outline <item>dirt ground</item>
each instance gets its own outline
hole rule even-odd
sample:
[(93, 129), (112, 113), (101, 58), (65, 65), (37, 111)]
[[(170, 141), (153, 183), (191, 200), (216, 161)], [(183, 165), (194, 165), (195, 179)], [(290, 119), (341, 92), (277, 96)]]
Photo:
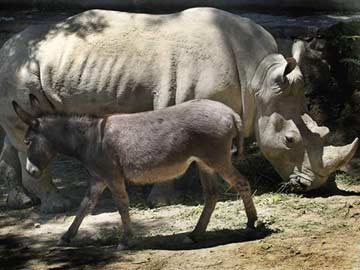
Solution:
[[(201, 198), (195, 194), (191, 194), (185, 199), (187, 203), (151, 209), (146, 208), (143, 198), (142, 189), (138, 187), (130, 187), (131, 211), (136, 237), (127, 251), (116, 251), (116, 244), (120, 236), (120, 218), (108, 192), (104, 193), (100, 202), (94, 213), (85, 219), (74, 242), (68, 247), (57, 246), (57, 240), (73, 220), (76, 210), (63, 214), (45, 215), (40, 213), (37, 207), (24, 210), (6, 210), (4, 187), (1, 185), (0, 222), (0, 269), (288, 269), (360, 269), (360, 179), (338, 173), (336, 180), (341, 191), (307, 196), (254, 189), (254, 196), (261, 223), (255, 233), (244, 231), (246, 219), (241, 201), (237, 200), (237, 195), (223, 185), (219, 185), (222, 196), (216, 208), (206, 234), (200, 242), (195, 244), (182, 244), (182, 238), (193, 229), (202, 208)], [(62, 193), (70, 197), (75, 208), (85, 192), (87, 175), (80, 164), (61, 157), (53, 166), (57, 186), (61, 189)]]

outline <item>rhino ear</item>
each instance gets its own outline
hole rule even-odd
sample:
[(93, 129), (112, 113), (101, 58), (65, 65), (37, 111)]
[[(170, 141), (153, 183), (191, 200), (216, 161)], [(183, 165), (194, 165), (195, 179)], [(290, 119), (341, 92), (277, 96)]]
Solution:
[(296, 61), (299, 65), (300, 64), (302, 60), (305, 53), (305, 45), (304, 41), (298, 40), (296, 40), (293, 45), (292, 49), (292, 53), (293, 57)]
[(31, 126), (33, 122), (34, 118), (33, 116), (24, 110), (19, 106), (17, 102), (13, 101), (12, 104), (15, 111), (18, 116), (23, 122), (29, 126)]
[(285, 68), (283, 76), (285, 77), (287, 75), (293, 71), (297, 66), (297, 62), (295, 58), (291, 57), (290, 58), (286, 58), (287, 64)]
[(30, 102), (31, 105), (34, 110), (40, 110), (40, 105), (39, 101), (35, 95), (31, 94), (29, 94), (29, 98)]

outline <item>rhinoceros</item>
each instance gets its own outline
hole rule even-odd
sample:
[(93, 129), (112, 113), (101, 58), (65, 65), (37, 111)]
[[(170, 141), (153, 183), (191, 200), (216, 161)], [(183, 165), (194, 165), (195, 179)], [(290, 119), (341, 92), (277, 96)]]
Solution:
[[(275, 40), (263, 27), (246, 18), (214, 8), (193, 8), (181, 12), (164, 15), (137, 14), (114, 11), (92, 10), (81, 13), (56, 24), (32, 26), (16, 35), (6, 42), (0, 52), (0, 124), (7, 133), (1, 161), (14, 171), (13, 175), (18, 175), (19, 161), (22, 169), (22, 183), (26, 189), (40, 198), (42, 205), (41, 209), (46, 212), (63, 211), (69, 203), (61, 197), (52, 183), (50, 173), (44, 174), (40, 180), (35, 180), (25, 173), (25, 145), (23, 140), (26, 127), (12, 109), (11, 101), (16, 100), (24, 109), (30, 109), (27, 96), (31, 93), (40, 99), (44, 110), (49, 109), (46, 100), (51, 101), (57, 111), (97, 115), (116, 113), (130, 113), (157, 109), (181, 103), (188, 100), (205, 98), (219, 101), (229, 106), (242, 117), (246, 137), (254, 135), (262, 152), (285, 181), (307, 190), (317, 188), (324, 184), (331, 173), (350, 160), (357, 148), (358, 140), (346, 146), (325, 146), (324, 139), (329, 132), (328, 128), (320, 126), (308, 115), (305, 104), (302, 74), (299, 67), (304, 48), (301, 42), (294, 43), (292, 57), (286, 58), (279, 53)], [(215, 176), (206, 172), (200, 172), (201, 178), (209, 180)]]

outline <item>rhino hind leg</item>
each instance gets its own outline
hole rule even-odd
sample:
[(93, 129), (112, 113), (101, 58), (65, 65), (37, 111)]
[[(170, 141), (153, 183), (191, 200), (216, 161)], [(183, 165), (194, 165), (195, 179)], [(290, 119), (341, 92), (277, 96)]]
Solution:
[(40, 199), (41, 203), (40, 210), (44, 213), (59, 213), (64, 212), (70, 209), (71, 203), (69, 199), (62, 196), (54, 185), (51, 180), (50, 173), (49, 169), (44, 170), (43, 175), (39, 179), (35, 179), (30, 176), (25, 170), (26, 160), (26, 155), (20, 151), (18, 154), (21, 166), (22, 180), (23, 185), (27, 191), (36, 195)]
[(17, 151), (10, 143), (7, 137), (5, 137), (3, 147), (0, 156), (0, 176), (4, 181), (7, 191), (7, 198), (6, 202), (8, 208), (13, 209), (21, 209), (28, 208), (41, 202), (37, 197), (33, 196), (26, 191), (22, 185), (21, 178), (21, 166), (18, 158)]

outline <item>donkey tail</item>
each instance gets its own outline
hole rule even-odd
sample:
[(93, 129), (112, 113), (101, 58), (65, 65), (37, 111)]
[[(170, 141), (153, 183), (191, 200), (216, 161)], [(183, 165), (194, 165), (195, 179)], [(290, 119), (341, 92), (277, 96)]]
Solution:
[(235, 126), (236, 132), (236, 136), (234, 139), (234, 145), (237, 149), (236, 153), (236, 157), (238, 160), (242, 160), (245, 158), (244, 153), (244, 133), (242, 120), (238, 113), (233, 112), (233, 121)]

